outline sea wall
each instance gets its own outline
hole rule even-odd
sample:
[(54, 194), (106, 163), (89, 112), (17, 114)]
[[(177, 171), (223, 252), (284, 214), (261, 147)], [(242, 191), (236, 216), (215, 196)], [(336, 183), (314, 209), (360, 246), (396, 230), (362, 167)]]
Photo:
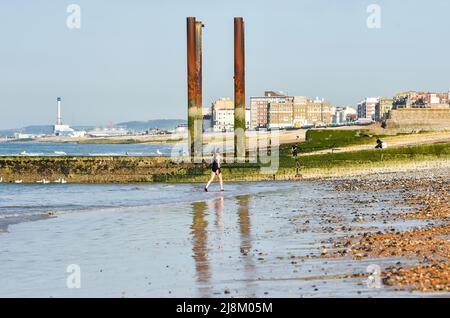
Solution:
[[(21, 179), (23, 183), (34, 183), (44, 179), (53, 182), (59, 179), (64, 179), (70, 183), (120, 183), (143, 182), (187, 182), (206, 181), (210, 174), (210, 167), (206, 164), (176, 163), (171, 161), (169, 157), (133, 157), (129, 156), (117, 157), (18, 157), (0, 157), (0, 178), (3, 178), (3, 182), (14, 182)], [(231, 166), (223, 165), (222, 169), (227, 180), (232, 181), (285, 180), (291, 180), (296, 178), (296, 169), (282, 169), (275, 175), (261, 174), (260, 166), (248, 164), (236, 165)]]
[(450, 109), (398, 109), (396, 110), (391, 110), (386, 121), (386, 128), (391, 129), (417, 129), (417, 128), (429, 130), (438, 129), (450, 129)]

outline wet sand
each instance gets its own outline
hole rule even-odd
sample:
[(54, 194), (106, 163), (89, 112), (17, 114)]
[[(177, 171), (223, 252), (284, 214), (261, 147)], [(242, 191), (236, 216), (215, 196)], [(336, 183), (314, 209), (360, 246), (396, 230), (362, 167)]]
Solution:
[[(57, 204), (70, 204), (72, 196), (93, 201), (101, 197), (103, 206), (62, 211), (42, 219), (10, 224), (0, 236), (0, 296), (80, 297), (403, 297), (450, 296), (447, 289), (436, 286), (448, 286), (448, 264), (448, 229), (445, 206), (448, 202), (448, 180), (450, 169), (442, 168), (415, 172), (371, 175), (366, 177), (339, 178), (293, 182), (239, 183), (227, 184), (227, 192), (202, 193), (199, 184), (171, 185), (68, 185), (50, 188), (54, 195), (44, 199)], [(77, 264), (81, 271), (81, 289), (67, 288), (66, 281), (69, 275), (66, 270), (70, 264)], [(381, 272), (381, 285), (371, 284), (369, 271), (378, 265)], [(431, 277), (435, 283), (418, 283), (416, 277)], [(110, 194), (123, 195), (123, 200), (113, 201)], [(0, 185), (13, 188), (21, 185)]]

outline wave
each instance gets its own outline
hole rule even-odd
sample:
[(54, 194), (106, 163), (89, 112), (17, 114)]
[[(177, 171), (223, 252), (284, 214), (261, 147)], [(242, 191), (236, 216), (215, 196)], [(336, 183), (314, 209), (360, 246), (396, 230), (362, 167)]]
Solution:
[(88, 156), (121, 156), (132, 155), (130, 152), (112, 152), (106, 152), (104, 153), (89, 153)]
[(45, 154), (41, 152), (31, 153), (25, 152), (24, 150), (24, 152), (13, 154), (10, 155), (23, 156), (44, 156)]
[(33, 212), (20, 212), (5, 214), (0, 214), (0, 220), (4, 219), (15, 218), (24, 218), (35, 216), (40, 216), (44, 217), (58, 215), (64, 213), (63, 211), (37, 211)]

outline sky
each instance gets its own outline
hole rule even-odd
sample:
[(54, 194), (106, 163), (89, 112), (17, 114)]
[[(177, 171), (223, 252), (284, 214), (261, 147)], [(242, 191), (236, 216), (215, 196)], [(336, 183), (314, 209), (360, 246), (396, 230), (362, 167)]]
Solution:
[[(56, 119), (56, 97), (62, 97), (64, 123), (72, 125), (104, 125), (132, 120), (173, 119), (186, 118), (187, 109), (186, 54), (186, 16), (195, 16), (205, 24), (203, 31), (203, 94), (204, 106), (221, 97), (233, 97), (233, 17), (242, 16), (245, 21), (246, 87), (247, 105), (251, 96), (260, 96), (267, 90), (279, 90), (289, 94), (323, 97), (336, 106), (354, 106), (366, 96), (393, 96), (397, 91), (409, 90), (448, 91), (450, 87), (449, 39), (450, 23), (450, 0), (413, 1), (393, 0), (276, 0), (166, 0), (162, 1), (74, 0), (0, 0), (0, 130), (38, 124), (53, 124)], [(66, 22), (69, 15), (66, 8), (71, 4), (78, 4), (81, 10), (80, 28), (68, 28)], [(369, 28), (366, 23), (372, 12), (366, 12), (369, 4), (378, 4), (380, 9), (380, 28)]]

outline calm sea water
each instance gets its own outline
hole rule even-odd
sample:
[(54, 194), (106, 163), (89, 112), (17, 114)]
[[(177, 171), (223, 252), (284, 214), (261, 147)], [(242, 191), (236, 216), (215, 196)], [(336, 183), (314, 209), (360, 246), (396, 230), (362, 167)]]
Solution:
[(147, 156), (170, 155), (173, 145), (167, 144), (87, 144), (65, 143), (49, 143), (27, 142), (2, 142), (0, 145), (0, 156), (20, 155), (22, 153), (32, 156), (53, 156), (62, 155), (85, 156), (121, 156), (125, 155), (136, 156)]
[[(361, 227), (375, 231), (395, 227), (418, 225), (413, 223), (384, 224), (371, 217), (388, 209), (392, 213), (405, 209), (392, 204), (398, 197), (399, 193), (334, 192), (332, 186), (325, 182), (271, 182), (267, 183), (226, 183), (226, 192), (219, 192), (217, 184), (212, 185), (210, 193), (203, 192), (202, 184), (134, 184), (122, 185), (30, 184), (0, 184), (0, 297), (91, 297), (339, 297), (402, 296), (417, 295), (398, 292), (384, 286), (380, 289), (368, 288), (362, 278), (335, 279), (333, 275), (365, 273), (368, 265), (378, 264), (383, 269), (398, 262), (407, 263), (399, 258), (357, 261), (342, 259), (329, 260), (306, 257), (320, 254), (320, 248), (332, 238), (359, 233)], [(68, 288), (69, 269), (74, 264), (80, 271), (80, 288)], [(364, 216), (367, 221), (354, 223), (355, 214)], [(341, 230), (342, 225), (359, 227), (349, 232)]]

